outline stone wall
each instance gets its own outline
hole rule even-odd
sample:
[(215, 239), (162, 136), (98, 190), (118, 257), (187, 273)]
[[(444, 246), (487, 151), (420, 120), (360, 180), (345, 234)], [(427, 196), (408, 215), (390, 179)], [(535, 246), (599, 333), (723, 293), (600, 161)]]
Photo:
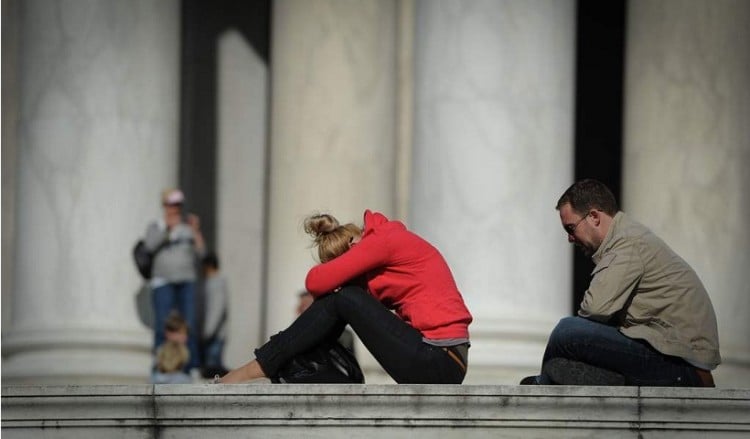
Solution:
[(218, 385), (195, 385), (71, 386), (19, 386), (2, 388), (2, 435), (7, 438), (127, 437), (140, 438), (304, 437), (347, 438), (353, 437), (426, 438), (501, 437), (606, 437), (610, 438), (719, 437), (747, 437), (750, 433), (750, 390), (671, 388), (604, 387), (393, 385), (274, 385), (270, 384)]

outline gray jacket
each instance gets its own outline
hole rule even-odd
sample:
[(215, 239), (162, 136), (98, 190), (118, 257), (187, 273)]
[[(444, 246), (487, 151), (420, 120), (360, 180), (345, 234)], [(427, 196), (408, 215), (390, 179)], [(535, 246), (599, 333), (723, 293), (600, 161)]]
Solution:
[(160, 220), (151, 223), (147, 228), (144, 240), (146, 248), (150, 251), (156, 251), (153, 262), (151, 285), (155, 287), (167, 283), (173, 283), (195, 281), (197, 277), (196, 268), (196, 258), (203, 256), (195, 250), (195, 242), (192, 230), (189, 225), (182, 223), (176, 226), (168, 233), (164, 222)]
[(624, 335), (636, 339), (644, 339), (657, 350), (665, 354), (680, 357), (696, 366), (713, 370), (721, 361), (720, 357), (716, 316), (709, 297), (701, 281), (690, 266), (646, 227), (632, 220), (622, 212), (618, 212), (604, 240), (592, 257), (596, 265), (589, 288), (585, 293), (578, 315), (589, 319), (617, 324)]
[(220, 340), (225, 340), (227, 331), (228, 293), (227, 282), (222, 274), (217, 274), (205, 279), (205, 318), (203, 330), (203, 340), (209, 339), (213, 336)]

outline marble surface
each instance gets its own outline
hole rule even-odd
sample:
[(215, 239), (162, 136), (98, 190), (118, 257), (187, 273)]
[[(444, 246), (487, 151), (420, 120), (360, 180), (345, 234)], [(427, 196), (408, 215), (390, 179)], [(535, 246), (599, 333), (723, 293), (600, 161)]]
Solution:
[(415, 130), (410, 218), (413, 229), (435, 244), (446, 257), (475, 320), (470, 329), (472, 340), (470, 376), (485, 367), (487, 372), (497, 373), (498, 368), (519, 368), (531, 374), (538, 369), (547, 335), (559, 318), (569, 313), (572, 258), (553, 205), (573, 179), (573, 115), (575, 3), (571, 1), (442, 2), (418, 1), (416, 11), (415, 64)]
[(270, 384), (220, 385), (196, 385), (114, 386), (31, 386), (2, 388), (2, 411), (3, 435), (9, 437), (234, 437), (238, 435), (258, 437), (426, 437), (553, 437), (570, 438), (593, 437), (633, 438), (656, 437), (745, 437), (750, 431), (750, 390), (669, 388), (536, 386), (384, 385), (274, 385)]
[(273, 334), (287, 326), (294, 318), (298, 291), (303, 288), (307, 271), (315, 262), (310, 238), (302, 230), (303, 218), (315, 212), (330, 212), (343, 223), (353, 222), (361, 225), (364, 208), (371, 208), (392, 216), (394, 209), (395, 153), (396, 123), (393, 112), (396, 107), (395, 31), (396, 27), (395, 1), (369, 0), (357, 3), (330, 1), (293, 1), (273, 3), (272, 67), (271, 166), (268, 250), (268, 285), (267, 334)]
[(624, 176), (622, 207), (657, 233), (694, 268), (703, 281), (711, 297), (718, 319), (721, 350), (724, 363), (716, 372), (717, 382), (727, 385), (746, 385), (750, 380), (750, 320), (746, 318), (750, 308), (750, 235), (746, 222), (750, 214), (750, 124), (750, 89), (746, 86), (750, 75), (750, 3), (724, 0), (683, 2), (675, 1), (654, 2), (635, 0), (629, 3), (626, 84)]
[(263, 340), (262, 315), (264, 237), (267, 142), (268, 67), (237, 30), (228, 30), (218, 39), (218, 110), (217, 187), (217, 250), (223, 274), (227, 277), (229, 292), (228, 336), (224, 354), (224, 363), (236, 367), (252, 358), (252, 345), (258, 345)]
[[(176, 183), (179, 9), (177, 1), (85, 2), (29, 1), (20, 2), (20, 101), (18, 161), (17, 242), (11, 331), (3, 332), (3, 352), (14, 352), (9, 358), (3, 358), (3, 380), (24, 377), (33, 369), (41, 383), (47, 376), (102, 376), (122, 365), (128, 370), (121, 379), (143, 379), (149, 364), (150, 335), (137, 323), (133, 298), (139, 283), (130, 253), (136, 238), (144, 232), (147, 221), (159, 214), (159, 192), (164, 186)], [(112, 355), (109, 365), (98, 358)]]
[(2, 110), (0, 114), (2, 121), (1, 140), (2, 148), (1, 167), (2, 189), (2, 205), (0, 211), (2, 226), (2, 262), (0, 279), (2, 295), (1, 310), (2, 318), (0, 322), (3, 332), (10, 329), (13, 285), (13, 261), (16, 242), (15, 235), (17, 190), (16, 189), (18, 148), (17, 144), (19, 109), (18, 65), (19, 37), (19, 10), (17, 2), (13, 0), (2, 0), (2, 73)]

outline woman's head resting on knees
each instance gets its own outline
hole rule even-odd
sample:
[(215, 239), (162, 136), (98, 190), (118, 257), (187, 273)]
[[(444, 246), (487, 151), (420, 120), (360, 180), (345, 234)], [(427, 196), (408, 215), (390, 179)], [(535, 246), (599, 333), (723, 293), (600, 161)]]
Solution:
[(361, 236), (362, 232), (361, 228), (353, 224), (340, 225), (337, 219), (331, 215), (327, 214), (314, 214), (305, 219), (304, 226), (304, 230), (314, 238), (314, 245), (318, 247), (318, 255), (321, 263), (327, 262), (339, 256), (348, 250), (352, 244), (358, 242)]

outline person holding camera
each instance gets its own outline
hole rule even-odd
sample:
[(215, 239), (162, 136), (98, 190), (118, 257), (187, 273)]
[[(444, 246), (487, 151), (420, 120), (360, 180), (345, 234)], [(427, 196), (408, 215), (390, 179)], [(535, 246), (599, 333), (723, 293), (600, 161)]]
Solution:
[(183, 217), (184, 194), (178, 189), (166, 189), (162, 194), (163, 217), (149, 224), (144, 237), (145, 248), (153, 254), (152, 274), (149, 284), (153, 292), (154, 320), (154, 352), (165, 340), (164, 327), (166, 318), (173, 309), (178, 311), (189, 324), (188, 348), (190, 353), (190, 361), (185, 368), (187, 370), (199, 367), (199, 354), (196, 333), (195, 288), (197, 278), (196, 265), (196, 258), (202, 257), (205, 247), (198, 216), (191, 214)]

